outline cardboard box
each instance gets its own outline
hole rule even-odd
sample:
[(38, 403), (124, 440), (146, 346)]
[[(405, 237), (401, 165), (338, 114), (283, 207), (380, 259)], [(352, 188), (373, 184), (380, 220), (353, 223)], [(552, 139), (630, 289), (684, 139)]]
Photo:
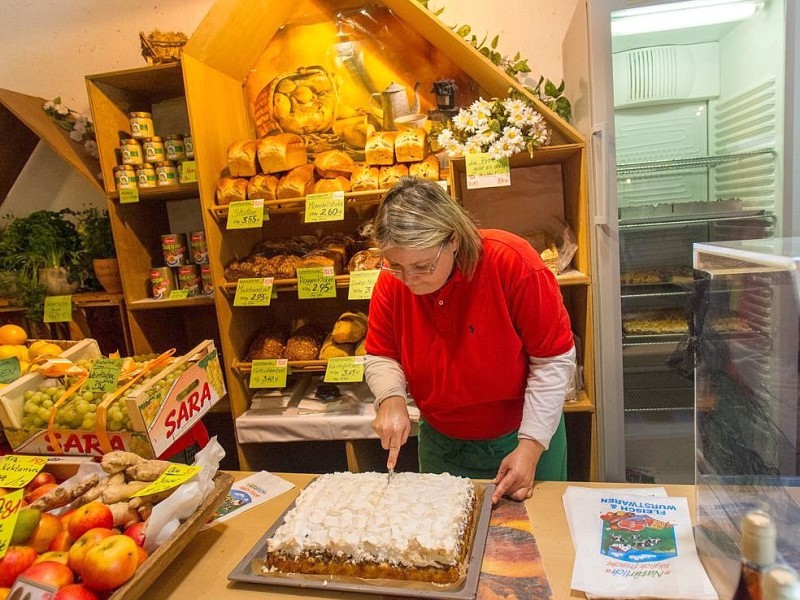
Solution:
[[(132, 391), (125, 396), (134, 431), (115, 431), (59, 430), (53, 431), (57, 444), (51, 443), (47, 429), (28, 430), (20, 427), (25, 391), (35, 389), (41, 385), (56, 385), (58, 381), (33, 373), (4, 388), (0, 397), (0, 415), (7, 438), (14, 452), (19, 454), (89, 456), (98, 456), (113, 450), (127, 450), (148, 458), (160, 456), (168, 447), (193, 427), (202, 416), (226, 394), (218, 353), (212, 340), (206, 340)], [(85, 357), (79, 351), (73, 354), (73, 361)], [(87, 354), (94, 351), (95, 344), (84, 349)]]

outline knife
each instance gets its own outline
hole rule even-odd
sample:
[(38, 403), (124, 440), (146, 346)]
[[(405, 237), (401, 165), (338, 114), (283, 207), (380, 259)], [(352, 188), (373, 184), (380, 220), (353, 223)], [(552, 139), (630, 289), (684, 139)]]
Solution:
[(395, 473), (394, 468), (390, 468), (388, 471), (387, 485), (390, 483)]

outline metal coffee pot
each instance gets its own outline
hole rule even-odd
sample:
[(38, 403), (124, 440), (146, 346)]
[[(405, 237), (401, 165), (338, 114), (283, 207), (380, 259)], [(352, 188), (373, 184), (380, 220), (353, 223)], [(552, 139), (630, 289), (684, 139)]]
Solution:
[(381, 122), (384, 130), (392, 130), (396, 129), (394, 121), (397, 117), (419, 112), (420, 103), (418, 91), (421, 82), (416, 82), (414, 89), (414, 99), (413, 104), (409, 106), (408, 98), (406, 88), (398, 83), (393, 82), (381, 92), (371, 94), (369, 101), (374, 114)]

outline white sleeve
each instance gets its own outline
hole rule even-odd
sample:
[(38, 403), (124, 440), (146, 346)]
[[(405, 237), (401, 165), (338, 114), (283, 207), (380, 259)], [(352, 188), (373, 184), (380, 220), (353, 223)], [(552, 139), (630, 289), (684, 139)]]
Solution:
[(517, 437), (539, 441), (547, 450), (551, 439), (559, 424), (563, 409), (565, 394), (576, 367), (576, 351), (574, 347), (566, 353), (548, 358), (529, 357), (529, 373), (526, 385), (522, 420)]
[(407, 386), (406, 377), (399, 362), (387, 357), (366, 354), (365, 358), (364, 371), (366, 383), (375, 397), (374, 405), (376, 413), (383, 399), (394, 396), (400, 396), (408, 402), (406, 391)]

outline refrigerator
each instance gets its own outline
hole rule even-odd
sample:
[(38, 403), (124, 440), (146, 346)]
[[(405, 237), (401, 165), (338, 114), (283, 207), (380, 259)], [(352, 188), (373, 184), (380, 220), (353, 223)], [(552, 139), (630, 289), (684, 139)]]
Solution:
[(693, 356), (693, 313), (697, 299), (692, 261), (692, 244), (778, 237), (800, 233), (800, 174), (798, 140), (798, 81), (794, 74), (800, 64), (797, 37), (798, 8), (794, 0), (692, 0), (679, 2), (644, 0), (578, 0), (563, 43), (565, 94), (573, 105), (573, 124), (585, 135), (588, 147), (595, 337), (597, 344), (598, 474), (602, 480), (665, 483), (694, 483), (695, 471), (695, 389)]

